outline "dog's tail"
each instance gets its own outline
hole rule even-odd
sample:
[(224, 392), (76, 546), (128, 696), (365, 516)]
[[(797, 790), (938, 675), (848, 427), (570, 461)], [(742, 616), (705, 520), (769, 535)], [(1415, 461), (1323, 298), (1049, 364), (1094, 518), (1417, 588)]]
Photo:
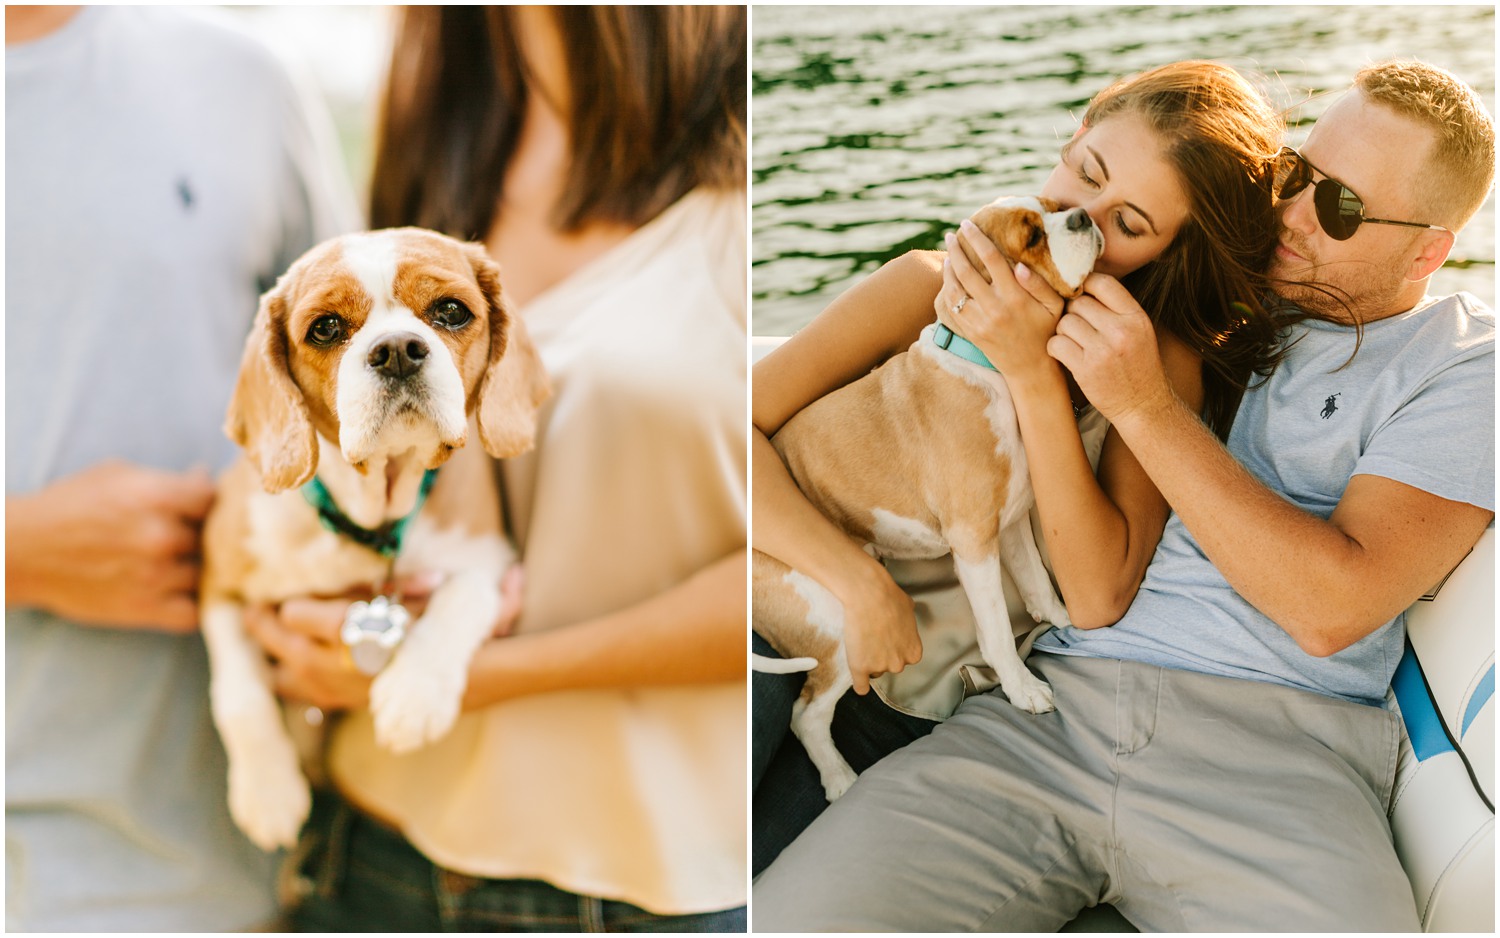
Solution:
[(802, 657), (786, 659), (764, 656), (752, 653), (752, 670), (769, 673), (792, 673), (809, 671), (818, 666), (818, 659), (811, 657)]

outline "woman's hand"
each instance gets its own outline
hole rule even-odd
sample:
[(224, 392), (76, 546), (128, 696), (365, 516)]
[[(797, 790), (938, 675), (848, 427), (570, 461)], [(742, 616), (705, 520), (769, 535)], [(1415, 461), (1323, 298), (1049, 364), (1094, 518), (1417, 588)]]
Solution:
[[(272, 662), (275, 691), (283, 698), (310, 704), (326, 711), (367, 707), (372, 679), (355, 668), (339, 635), (351, 601), (370, 598), (367, 594), (329, 598), (303, 598), (288, 600), (275, 607), (260, 604), (246, 609), (245, 620), (247, 631), (262, 645)], [(524, 577), (521, 566), (514, 565), (501, 581), (502, 605), (493, 633), (496, 639), (511, 633), (520, 611)], [(421, 575), (397, 582), (403, 604), (418, 619), (432, 594), (442, 578)]]
[(1159, 408), (1173, 403), (1174, 394), (1163, 367), (1157, 339), (1149, 317), (1117, 279), (1095, 272), (1084, 281), (1084, 294), (1072, 301), (1057, 327), (1057, 333), (1047, 344), (1047, 352), (1068, 369), (1089, 401), (1114, 424), (1122, 414)]
[(882, 566), (872, 561), (865, 575), (844, 589), (835, 591), (843, 605), (845, 617), (845, 654), (855, 692), (862, 695), (869, 691), (871, 679), (887, 673), (897, 673), (921, 659), (922, 649), (915, 618), (914, 600), (898, 586)]
[[(1019, 264), (1014, 271), (988, 237), (970, 220), (963, 221), (958, 235), (947, 235), (948, 250), (939, 302), (956, 331), (979, 347), (1009, 381), (1022, 381), (1055, 368), (1047, 353), (1047, 344), (1054, 334), (1065, 302), (1043, 279)], [(972, 264), (958, 241), (960, 237), (978, 261)], [(956, 315), (951, 311), (963, 296), (969, 297)]]
[(248, 632), (265, 650), (272, 663), (274, 689), (278, 696), (294, 701), (310, 704), (326, 711), (367, 708), (371, 678), (356, 669), (339, 637), (340, 628), (351, 599), (344, 597), (336, 599), (303, 598), (288, 600), (277, 606), (259, 605), (247, 607), (244, 620)]

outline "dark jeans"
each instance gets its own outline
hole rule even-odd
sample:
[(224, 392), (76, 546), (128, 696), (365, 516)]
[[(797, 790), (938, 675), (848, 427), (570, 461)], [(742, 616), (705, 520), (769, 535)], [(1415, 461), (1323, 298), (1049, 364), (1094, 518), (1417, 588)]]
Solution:
[(629, 904), (574, 894), (540, 881), (480, 879), (437, 867), (393, 830), (357, 811), (334, 792), (319, 792), (297, 851), (288, 861), (284, 886), (292, 894), (285, 921), (290, 930), (309, 932), (456, 932), (747, 932), (746, 908), (679, 916), (659, 916)]
[[(828, 805), (816, 768), (795, 736), (789, 730), (792, 706), (800, 692), (805, 677), (799, 673), (786, 675), (755, 672), (752, 677), (752, 875), (759, 875)], [(861, 696), (849, 691), (836, 707), (832, 730), (836, 747), (857, 773), (862, 772), (887, 755), (930, 732), (938, 723), (906, 714), (889, 707), (874, 692)], [(753, 634), (753, 651), (769, 657), (780, 657), (762, 637)]]

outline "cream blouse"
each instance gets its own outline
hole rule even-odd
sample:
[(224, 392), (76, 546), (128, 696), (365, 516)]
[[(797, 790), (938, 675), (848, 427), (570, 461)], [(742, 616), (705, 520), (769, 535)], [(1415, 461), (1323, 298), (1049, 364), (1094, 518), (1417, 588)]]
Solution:
[[(744, 194), (697, 190), (521, 310), (554, 385), (541, 416), (536, 450), (501, 466), (511, 527), (526, 566), (521, 633), (560, 628), (643, 601), (746, 545), (746, 258)], [(411, 842), (438, 865), (482, 878), (541, 878), (569, 891), (628, 902), (660, 914), (686, 914), (731, 908), (746, 902), (746, 688), (743, 679), (723, 684), (556, 692), (510, 700), (461, 717), (449, 736), (415, 753), (397, 757), (375, 746), (368, 712), (343, 720), (330, 749), (330, 770), (341, 791), (400, 827)]]

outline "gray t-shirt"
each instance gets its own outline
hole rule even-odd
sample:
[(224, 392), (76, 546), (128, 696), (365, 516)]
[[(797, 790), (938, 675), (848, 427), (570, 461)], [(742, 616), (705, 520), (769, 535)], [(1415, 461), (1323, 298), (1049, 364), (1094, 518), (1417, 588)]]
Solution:
[[(197, 13), (158, 8), (89, 7), (49, 37), (6, 48), (5, 478), (7, 495), (27, 494), (111, 456), (167, 470), (221, 469), (235, 453), (220, 426), (259, 293), (307, 247), (350, 226), (357, 218), (324, 112), (313, 111), (266, 49)], [(232, 826), (225, 803), (225, 760), (208, 710), (206, 658), (201, 638), (78, 626), (35, 609), (6, 611), (6, 925), (9, 930), (228, 930), (263, 925), (273, 913), (273, 863)]]
[[(1228, 451), (1262, 482), (1305, 511), (1327, 519), (1355, 474), (1390, 478), (1447, 499), (1495, 509), (1495, 314), (1468, 293), (1438, 299), (1429, 298), (1408, 312), (1367, 325), (1357, 355), (1353, 328), (1310, 321), (1294, 331), (1295, 346), (1266, 383), (1246, 393), (1228, 440)], [(1174, 512), (1168, 522), (1141, 589), (1125, 616), (1111, 627), (1088, 631), (1071, 628), (1049, 631), (1034, 644), (1041, 651), (1112, 658), (1286, 685), (1369, 705), (1381, 704), (1403, 650), (1404, 616), (1399, 616), (1343, 651), (1322, 659), (1303, 652), (1286, 632), (1233, 591)]]

